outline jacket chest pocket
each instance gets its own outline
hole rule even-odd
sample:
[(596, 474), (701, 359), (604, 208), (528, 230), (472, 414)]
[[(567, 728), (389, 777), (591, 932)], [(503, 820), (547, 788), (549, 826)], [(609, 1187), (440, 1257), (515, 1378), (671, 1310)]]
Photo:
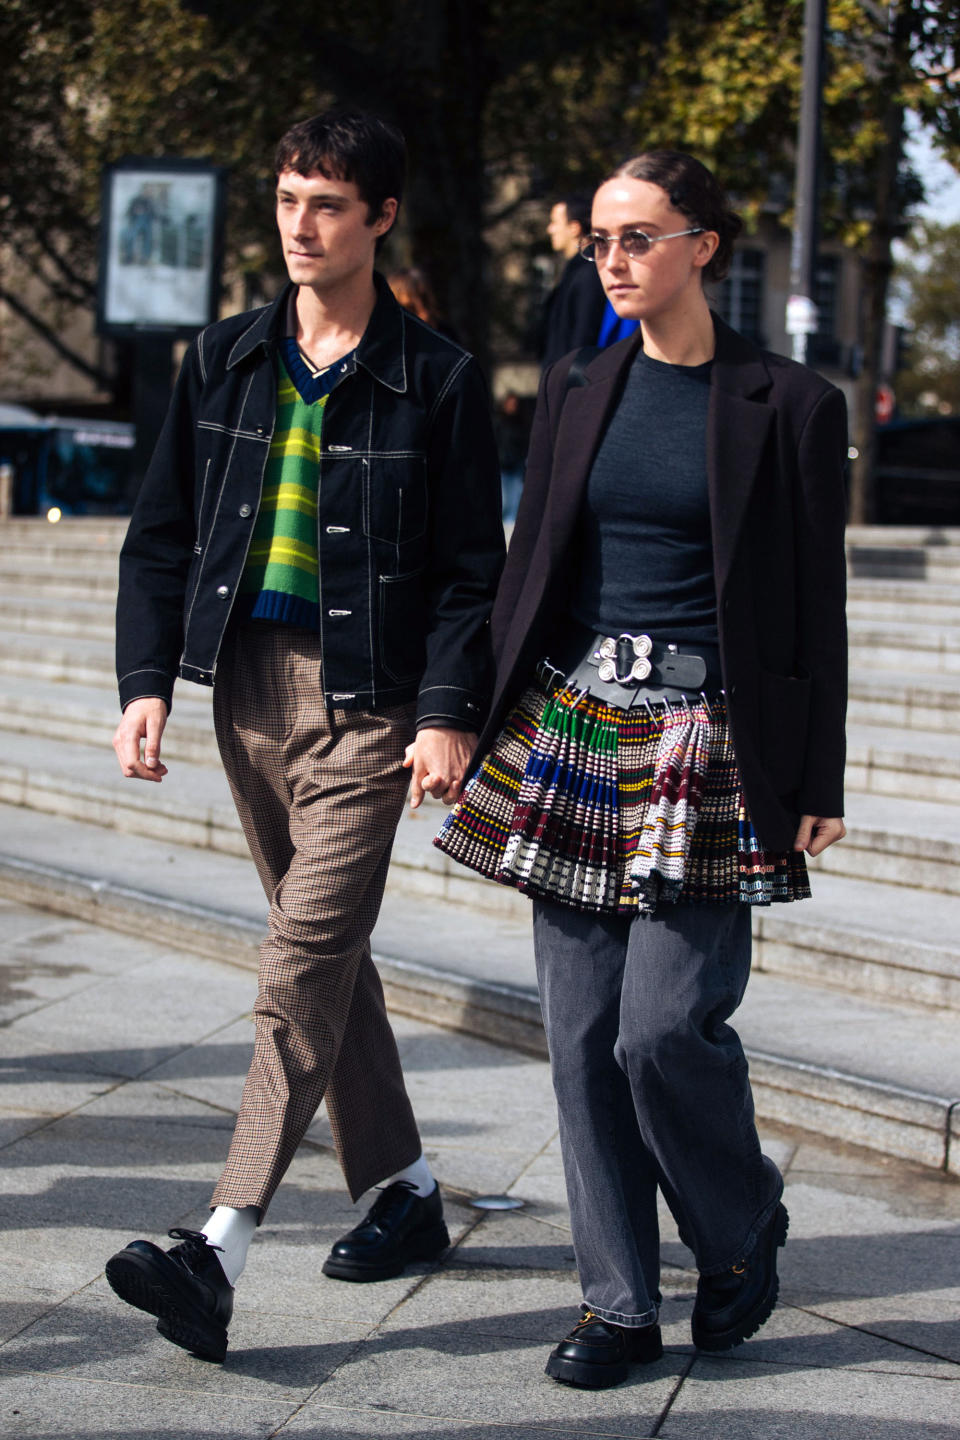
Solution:
[(366, 537), (399, 547), (420, 537), (426, 532), (428, 510), (426, 456), (413, 453), (398, 456), (372, 457), (363, 460), (364, 490), (363, 526)]

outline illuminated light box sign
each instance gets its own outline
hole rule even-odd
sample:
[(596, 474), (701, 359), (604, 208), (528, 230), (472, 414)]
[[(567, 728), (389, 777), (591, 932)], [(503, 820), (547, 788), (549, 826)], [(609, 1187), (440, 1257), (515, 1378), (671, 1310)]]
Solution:
[(221, 261), (225, 176), (223, 168), (204, 161), (171, 158), (159, 160), (128, 159), (104, 169), (101, 227), (101, 256), (98, 295), (98, 329), (105, 334), (129, 334), (151, 330), (189, 337), (216, 318)]

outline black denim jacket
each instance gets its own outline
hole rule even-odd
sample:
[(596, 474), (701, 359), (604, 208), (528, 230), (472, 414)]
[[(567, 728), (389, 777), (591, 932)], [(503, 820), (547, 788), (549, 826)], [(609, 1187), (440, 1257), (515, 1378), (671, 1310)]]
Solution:
[[(323, 692), (328, 706), (380, 708), (417, 699), (417, 716), (478, 730), (486, 714), (492, 678), (488, 617), (503, 559), (499, 477), (486, 385), (473, 357), (403, 311), (377, 275), (377, 303), (356, 353), (356, 369), (345, 375), (327, 400), (321, 438), (318, 531)], [(211, 684), (252, 535), (275, 418), (276, 393), (275, 348), (283, 335), (290, 285), (271, 306), (213, 324), (188, 349), (164, 426), (136, 503), (120, 559), (117, 619), (117, 669), (122, 706), (144, 696), (161, 696), (170, 707), (175, 677)]]

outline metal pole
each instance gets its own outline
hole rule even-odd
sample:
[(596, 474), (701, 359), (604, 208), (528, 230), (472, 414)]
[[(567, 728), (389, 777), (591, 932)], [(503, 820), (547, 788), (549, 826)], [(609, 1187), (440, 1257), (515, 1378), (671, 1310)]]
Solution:
[(132, 506), (148, 466), (165, 417), (171, 394), (173, 340), (170, 336), (161, 332), (145, 332), (138, 335), (135, 341), (135, 353), (132, 406), (135, 429), (135, 443), (133, 455), (133, 470), (128, 497)]
[(806, 361), (807, 336), (817, 330), (817, 313), (814, 299), (818, 224), (819, 172), (826, 0), (805, 0), (801, 105), (798, 130), (795, 205), (791, 252), (790, 298), (787, 309), (787, 333), (793, 336), (793, 356), (802, 363)]

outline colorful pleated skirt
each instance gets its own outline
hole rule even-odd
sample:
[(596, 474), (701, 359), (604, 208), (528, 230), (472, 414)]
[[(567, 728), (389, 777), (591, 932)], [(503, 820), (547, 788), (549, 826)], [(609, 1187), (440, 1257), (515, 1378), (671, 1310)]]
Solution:
[(508, 717), (493, 747), (433, 842), (453, 859), (499, 883), (585, 911), (630, 915), (653, 912), (663, 903), (734, 902), (763, 905), (809, 897), (810, 891), (802, 852), (770, 853), (763, 848), (750, 822), (729, 732), (724, 698), (621, 710), (559, 681), (531, 684)]

